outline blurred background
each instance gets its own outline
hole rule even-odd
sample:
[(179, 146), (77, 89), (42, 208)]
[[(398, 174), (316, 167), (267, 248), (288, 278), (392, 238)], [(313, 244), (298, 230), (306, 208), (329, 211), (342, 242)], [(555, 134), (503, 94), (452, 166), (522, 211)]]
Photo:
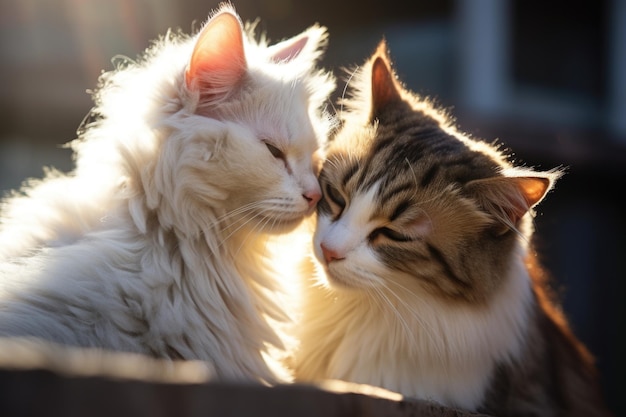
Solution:
[[(316, 22), (329, 27), (330, 43), (322, 65), (335, 69), (341, 78), (338, 95), (343, 87), (343, 68), (361, 64), (373, 51), (381, 38), (386, 37), (399, 77), (415, 92), (433, 97), (455, 115), (462, 130), (491, 142), (496, 139), (514, 151), (516, 161), (542, 170), (566, 166), (567, 173), (537, 210), (537, 244), (539, 255), (552, 274), (575, 331), (597, 358), (607, 399), (617, 415), (626, 415), (626, 407), (617, 400), (626, 383), (625, 305), (626, 285), (626, 212), (620, 203), (626, 182), (626, 0), (598, 0), (585, 2), (524, 0), (340, 0), (234, 0), (234, 4), (243, 20), (261, 19), (260, 27), (273, 42), (296, 34)], [(111, 59), (117, 55), (135, 57), (168, 28), (179, 28), (189, 33), (201, 25), (219, 1), (171, 0), (1, 0), (0, 5), (0, 193), (15, 188), (27, 177), (41, 177), (45, 165), (68, 171), (72, 166), (71, 154), (61, 145), (75, 138), (78, 126), (92, 105), (87, 90), (95, 87), (100, 71), (112, 69)]]

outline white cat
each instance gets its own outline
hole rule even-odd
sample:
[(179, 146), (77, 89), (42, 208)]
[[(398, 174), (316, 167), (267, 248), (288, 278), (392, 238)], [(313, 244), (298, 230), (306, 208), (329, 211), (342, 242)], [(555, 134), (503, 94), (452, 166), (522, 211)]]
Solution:
[(3, 202), (0, 224), (0, 336), (30, 336), (66, 345), (141, 353), (160, 358), (206, 360), (221, 379), (250, 379), (271, 383), (290, 380), (289, 374), (268, 351), (281, 352), (286, 341), (279, 325), (289, 320), (280, 301), (281, 283), (273, 268), (266, 243), (269, 235), (293, 230), (310, 212), (322, 195), (316, 178), (316, 153), (332, 123), (322, 106), (336, 84), (331, 74), (315, 67), (326, 41), (326, 29), (316, 25), (290, 39), (268, 47), (266, 40), (255, 41), (251, 25), (244, 27), (232, 6), (223, 4), (195, 37), (170, 33), (156, 42), (137, 62), (128, 61), (102, 76), (94, 94), (95, 106), (78, 139), (72, 143), (77, 168), (69, 174), (51, 172), (42, 180), (32, 182)]

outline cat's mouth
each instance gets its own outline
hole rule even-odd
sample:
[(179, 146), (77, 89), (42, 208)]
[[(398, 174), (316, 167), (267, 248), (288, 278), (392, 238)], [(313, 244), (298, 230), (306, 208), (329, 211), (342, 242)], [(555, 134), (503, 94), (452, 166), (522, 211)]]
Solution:
[(329, 262), (321, 259), (316, 255), (319, 264), (322, 266), (324, 273), (320, 274), (325, 282), (325, 284), (335, 290), (358, 291), (369, 291), (379, 286), (380, 278), (373, 272), (354, 264), (354, 262), (345, 258), (339, 259), (335, 259)]

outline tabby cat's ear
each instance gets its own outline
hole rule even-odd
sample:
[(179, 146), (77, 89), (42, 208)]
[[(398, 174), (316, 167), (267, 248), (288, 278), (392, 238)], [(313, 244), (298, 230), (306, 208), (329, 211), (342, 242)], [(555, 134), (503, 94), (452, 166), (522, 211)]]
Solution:
[(243, 42), (243, 29), (239, 17), (229, 8), (224, 8), (211, 18), (202, 30), (197, 39), (185, 76), (186, 85), (192, 91), (200, 90), (202, 94), (208, 94), (212, 96), (225, 94), (241, 79), (247, 68)]
[(391, 68), (391, 64), (387, 54), (386, 44), (385, 41), (381, 41), (374, 55), (371, 72), (371, 95), (372, 107), (370, 117), (370, 121), (377, 119), (385, 108), (390, 105), (401, 100), (401, 96), (395, 76)]
[(470, 181), (465, 187), (478, 201), (483, 208), (509, 229), (514, 229), (521, 218), (543, 199), (552, 186), (557, 175), (548, 175), (542, 176), (502, 176)]

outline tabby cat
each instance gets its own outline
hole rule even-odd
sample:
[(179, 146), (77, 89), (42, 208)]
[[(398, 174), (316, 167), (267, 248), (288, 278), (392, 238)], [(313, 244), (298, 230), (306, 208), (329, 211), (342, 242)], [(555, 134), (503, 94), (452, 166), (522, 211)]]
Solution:
[(280, 360), (288, 340), (282, 329), (289, 319), (280, 301), (283, 283), (273, 267), (267, 237), (292, 230), (311, 212), (322, 194), (317, 180), (316, 152), (327, 135), (331, 120), (323, 108), (335, 84), (331, 73), (315, 67), (326, 43), (326, 28), (315, 25), (296, 36), (273, 45), (255, 39), (253, 26), (245, 27), (232, 6), (224, 3), (193, 37), (173, 31), (156, 41), (139, 59), (122, 61), (117, 69), (104, 73), (94, 94), (95, 108), (73, 144), (77, 167), (69, 173), (50, 172), (44, 179), (30, 182), (3, 202), (0, 223), (0, 336), (33, 337), (58, 344), (138, 353), (165, 359), (201, 360), (213, 366), (217, 378), (254, 380), (270, 383), (292, 379)]
[(384, 40), (352, 80), (352, 98), (346, 101), (347, 110), (342, 115), (343, 126), (331, 142), (320, 176), (323, 198), (319, 204), (313, 251), (317, 267), (303, 283), (303, 312), (298, 328), (300, 346), (294, 357), (296, 381), (313, 381), (331, 378), (379, 386), (407, 396), (435, 401), (444, 405), (501, 416), (607, 416), (590, 355), (572, 333), (549, 291), (531, 245), (533, 207), (545, 197), (561, 174), (558, 170), (542, 172), (512, 165), (498, 148), (460, 133), (443, 111), (404, 88), (394, 75)]

